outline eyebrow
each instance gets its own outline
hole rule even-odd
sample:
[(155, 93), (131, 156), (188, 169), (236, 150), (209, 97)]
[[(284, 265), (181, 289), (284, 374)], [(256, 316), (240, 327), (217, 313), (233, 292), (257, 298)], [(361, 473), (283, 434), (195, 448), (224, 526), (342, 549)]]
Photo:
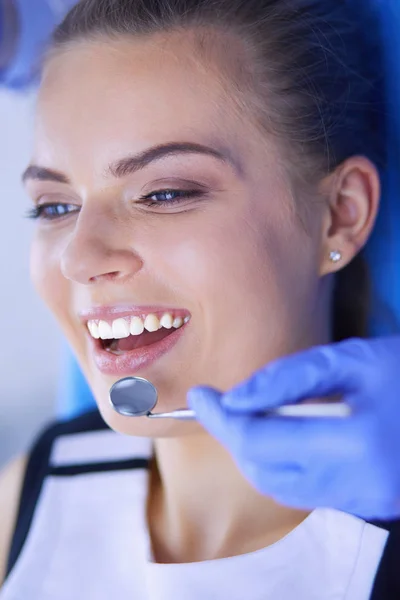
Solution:
[[(243, 172), (238, 162), (227, 149), (218, 149), (196, 143), (180, 142), (173, 142), (171, 143), (163, 144), (152, 147), (136, 155), (127, 157), (119, 160), (107, 167), (105, 174), (116, 178), (122, 178), (143, 169), (150, 164), (167, 156), (183, 154), (201, 154), (211, 156), (220, 161), (231, 166), (239, 175)], [(26, 184), (26, 180), (53, 181), (66, 184), (70, 184), (68, 177), (60, 172), (35, 165), (30, 165), (24, 172), (22, 176), (22, 182)]]

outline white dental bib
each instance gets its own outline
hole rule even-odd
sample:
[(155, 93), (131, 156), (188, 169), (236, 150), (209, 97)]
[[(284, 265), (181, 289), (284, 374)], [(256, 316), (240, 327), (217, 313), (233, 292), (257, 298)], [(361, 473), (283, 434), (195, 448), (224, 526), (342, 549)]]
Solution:
[(149, 474), (148, 464), (152, 450), (151, 439), (122, 436), (107, 427), (96, 410), (71, 421), (50, 426), (38, 439), (32, 450), (22, 497), (22, 503), (10, 557), (9, 574), (0, 592), (0, 600), (159, 600), (369, 600), (380, 561), (389, 535), (386, 530), (344, 513), (328, 509), (318, 509), (280, 541), (259, 551), (230, 558), (187, 564), (157, 564), (152, 561), (146, 518), (146, 502)]

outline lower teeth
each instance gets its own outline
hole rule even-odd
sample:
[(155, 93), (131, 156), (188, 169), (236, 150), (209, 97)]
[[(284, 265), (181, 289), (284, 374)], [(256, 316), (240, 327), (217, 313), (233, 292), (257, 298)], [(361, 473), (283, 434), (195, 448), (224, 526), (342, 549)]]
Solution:
[(159, 331), (153, 332), (144, 331), (142, 334), (135, 336), (130, 335), (128, 338), (103, 340), (103, 349), (116, 355), (121, 355), (139, 348), (156, 343), (160, 341), (175, 331), (173, 330), (159, 329)]
[(104, 349), (109, 352), (111, 352), (115, 354), (122, 354), (122, 350), (121, 352), (118, 348), (118, 340), (114, 339), (113, 340), (109, 340), (109, 342), (107, 345), (105, 342), (104, 347)]
[[(141, 346), (141, 340), (143, 333), (139, 336), (129, 336), (129, 338), (118, 339), (106, 340), (102, 343), (105, 350), (114, 354), (118, 355), (122, 355), (128, 351), (133, 350)], [(126, 346), (126, 340), (130, 340), (129, 348), (120, 348), (121, 341), (124, 341)]]

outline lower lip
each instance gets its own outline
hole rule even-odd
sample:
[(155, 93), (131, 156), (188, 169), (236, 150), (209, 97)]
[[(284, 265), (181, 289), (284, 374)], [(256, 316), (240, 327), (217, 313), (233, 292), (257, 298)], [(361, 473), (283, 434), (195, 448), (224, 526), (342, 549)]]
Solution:
[(159, 342), (127, 352), (121, 355), (116, 355), (103, 349), (100, 345), (98, 340), (90, 338), (92, 345), (95, 363), (98, 369), (104, 374), (114, 376), (122, 375), (124, 376), (133, 375), (140, 370), (141, 371), (151, 366), (159, 359), (170, 351), (177, 343), (182, 336), (187, 325), (184, 325)]

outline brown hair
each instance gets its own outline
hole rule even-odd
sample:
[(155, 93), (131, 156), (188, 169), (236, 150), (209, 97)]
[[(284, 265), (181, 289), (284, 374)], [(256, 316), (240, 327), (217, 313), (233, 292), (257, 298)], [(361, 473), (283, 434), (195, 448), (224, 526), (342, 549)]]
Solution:
[[(352, 155), (365, 155), (380, 168), (386, 168), (386, 124), (384, 118), (384, 94), (382, 45), (375, 17), (365, 6), (365, 1), (350, 0), (81, 0), (70, 12), (54, 33), (52, 51), (57, 51), (76, 41), (106, 36), (112, 39), (121, 36), (142, 36), (190, 29), (194, 31), (209, 30), (236, 34), (251, 57), (251, 64), (241, 70), (249, 77), (258, 101), (256, 106), (261, 109), (256, 120), (266, 132), (275, 134), (296, 157), (294, 164), (301, 164), (304, 179), (317, 180), (331, 171)], [(370, 279), (365, 260), (361, 253), (336, 275), (332, 320), (334, 340), (367, 336), (370, 305)]]

